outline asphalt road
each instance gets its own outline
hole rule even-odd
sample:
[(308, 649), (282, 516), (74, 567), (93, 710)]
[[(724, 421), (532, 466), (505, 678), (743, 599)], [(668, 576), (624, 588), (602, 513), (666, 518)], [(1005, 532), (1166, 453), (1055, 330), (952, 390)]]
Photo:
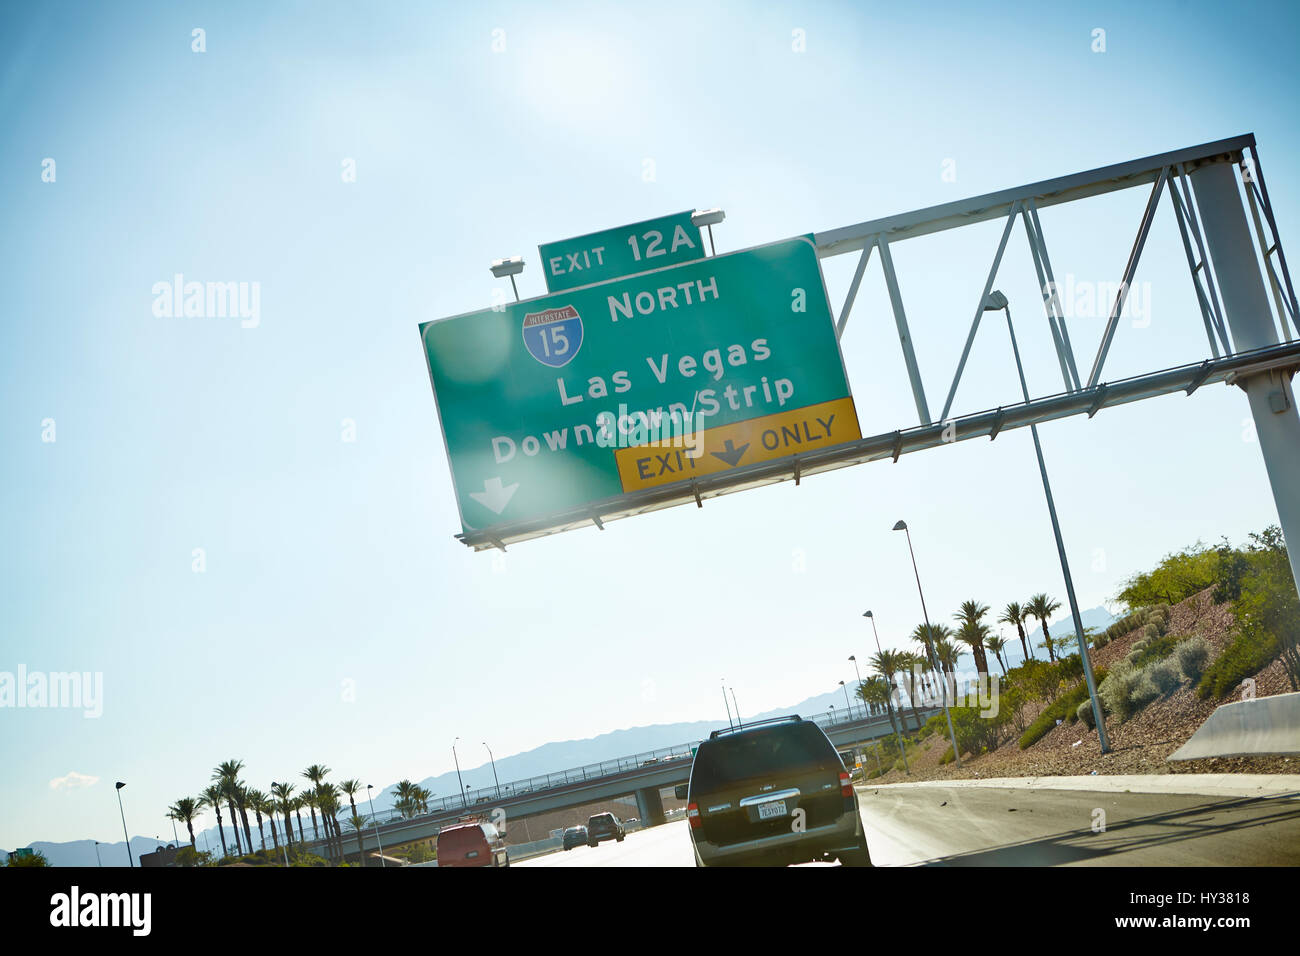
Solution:
[[(1162, 794), (980, 788), (858, 788), (873, 861), (880, 865), (906, 865), (930, 862), (966, 866), (1046, 866), (1077, 865), (1154, 866), (1158, 867), (1300, 865), (1300, 799), (1295, 797), (1255, 798)], [(1093, 832), (1094, 819), (1105, 826), (1104, 832)]]
[[(1113, 865), (1162, 867), (1300, 865), (1300, 797), (1238, 798), (1138, 793), (938, 787), (917, 788), (859, 788), (860, 803), (873, 861), (878, 866), (934, 865), (1005, 866)], [(680, 821), (628, 834), (623, 844), (607, 842), (594, 849), (584, 846), (520, 862), (519, 866), (694, 866), (686, 822)], [(1105, 829), (1094, 833), (1094, 821)]]

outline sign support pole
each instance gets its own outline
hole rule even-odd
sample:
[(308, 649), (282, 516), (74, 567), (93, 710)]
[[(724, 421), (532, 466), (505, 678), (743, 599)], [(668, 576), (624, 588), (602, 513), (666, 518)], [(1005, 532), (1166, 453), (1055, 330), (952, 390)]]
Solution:
[[(1190, 174), (1235, 350), (1239, 352), (1280, 344), (1232, 166), (1225, 163), (1198, 168)], [(1259, 445), (1269, 478), (1296, 585), (1300, 590), (1300, 422), (1291, 380), (1294, 369), (1277, 369), (1257, 373), (1235, 380), (1246, 392)]]

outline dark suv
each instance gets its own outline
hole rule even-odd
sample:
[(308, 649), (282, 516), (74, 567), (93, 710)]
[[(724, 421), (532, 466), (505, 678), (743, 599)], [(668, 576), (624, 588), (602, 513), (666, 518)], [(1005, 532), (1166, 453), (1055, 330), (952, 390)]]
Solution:
[(605, 812), (590, 817), (587, 823), (587, 842), (590, 847), (596, 847), (602, 840), (613, 839), (621, 843), (625, 837), (625, 829), (621, 821), (613, 813)]
[(856, 795), (850, 777), (832, 743), (815, 723), (792, 716), (754, 723), (739, 729), (714, 731), (697, 749), (687, 790), (687, 817), (697, 866), (738, 865), (784, 865), (837, 858), (845, 866), (871, 866)]

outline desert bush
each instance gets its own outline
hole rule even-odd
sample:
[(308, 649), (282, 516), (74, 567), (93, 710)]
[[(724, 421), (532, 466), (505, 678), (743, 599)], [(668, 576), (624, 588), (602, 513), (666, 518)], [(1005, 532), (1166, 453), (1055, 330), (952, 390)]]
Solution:
[(1087, 699), (1080, 702), (1075, 712), (1076, 720), (1081, 720), (1090, 730), (1095, 728), (1095, 722), (1091, 699)]
[(1163, 634), (1160, 625), (1155, 622), (1150, 622), (1143, 627), (1141, 635), (1141, 639), (1148, 642), (1157, 639)]
[(1173, 659), (1181, 675), (1194, 683), (1198, 681), (1202, 675), (1209, 657), (1209, 646), (1204, 637), (1197, 635), (1183, 641), (1174, 649)]
[(1270, 634), (1254, 634), (1238, 633), (1219, 657), (1206, 668), (1197, 686), (1197, 694), (1202, 698), (1226, 696), (1237, 688), (1243, 680), (1267, 666), (1281, 652), (1277, 638)]
[(1098, 638), (1098, 646), (1103, 646), (1111, 641), (1124, 636), (1146, 623), (1146, 609), (1138, 609), (1112, 623)]
[(946, 749), (944, 754), (941, 757), (939, 763), (942, 765), (948, 764), (954, 762), (954, 753), (953, 748), (950, 743)]
[(1140, 669), (1155, 661), (1161, 660), (1168, 657), (1185, 638), (1185, 635), (1177, 635), (1167, 634), (1159, 638), (1138, 643), (1142, 646), (1135, 645), (1130, 650), (1126, 658), (1136, 669)]
[(1140, 694), (1147, 702), (1166, 695), (1177, 689), (1181, 682), (1181, 674), (1175, 662), (1167, 658), (1149, 664), (1141, 669)]
[[(1089, 699), (1086, 681), (1082, 681), (1048, 706), (1020, 737), (1019, 746), (1022, 750), (1030, 747), (1054, 728), (1058, 720), (1077, 719), (1078, 704)], [(1097, 668), (1094, 673), (1094, 679), (1100, 683), (1104, 681), (1108, 675), (1106, 668)]]
[(1111, 671), (1105, 679), (1101, 681), (1098, 687), (1098, 695), (1105, 711), (1121, 722), (1128, 719), (1132, 712), (1130, 700), (1133, 688), (1137, 681), (1137, 676), (1130, 666), (1121, 661)]

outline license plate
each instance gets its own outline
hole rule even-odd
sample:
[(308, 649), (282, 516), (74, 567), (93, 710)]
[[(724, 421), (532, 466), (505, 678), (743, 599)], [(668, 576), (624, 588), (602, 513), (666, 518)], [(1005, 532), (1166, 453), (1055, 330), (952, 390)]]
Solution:
[(758, 805), (758, 819), (763, 820), (787, 816), (786, 804), (784, 800), (780, 800)]

